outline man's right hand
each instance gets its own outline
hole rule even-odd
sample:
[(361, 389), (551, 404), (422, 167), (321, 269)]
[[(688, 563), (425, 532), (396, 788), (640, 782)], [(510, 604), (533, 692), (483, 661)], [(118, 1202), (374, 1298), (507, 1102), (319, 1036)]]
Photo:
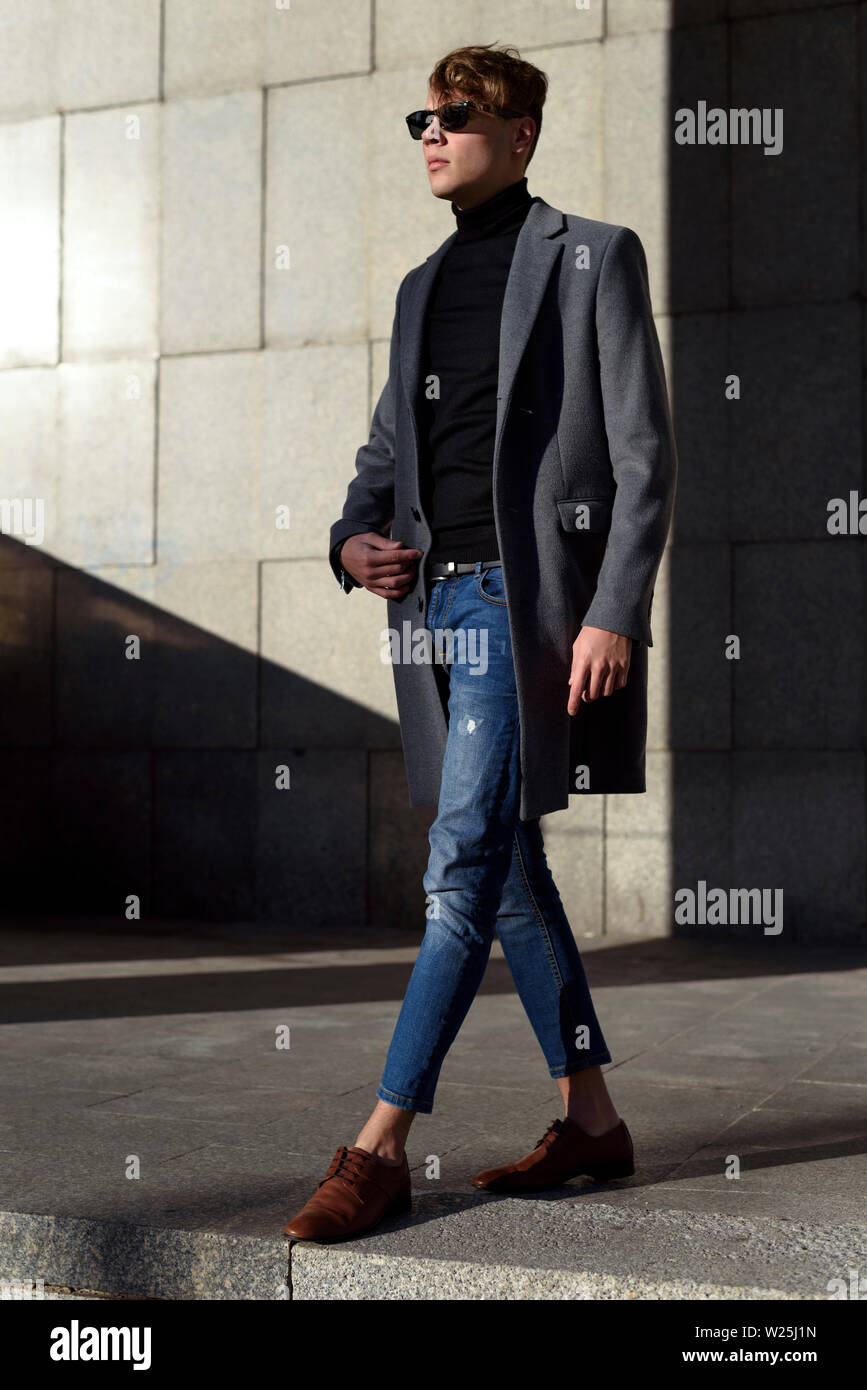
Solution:
[(415, 583), (415, 571), (423, 551), (405, 548), (399, 540), (386, 538), (375, 532), (349, 536), (340, 549), (340, 564), (361, 586), (373, 593), (388, 599), (401, 599)]

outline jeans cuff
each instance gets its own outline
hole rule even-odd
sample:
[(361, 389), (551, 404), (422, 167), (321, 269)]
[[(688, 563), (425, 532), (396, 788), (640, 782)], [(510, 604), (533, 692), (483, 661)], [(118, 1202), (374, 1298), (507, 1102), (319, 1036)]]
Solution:
[(398, 1108), (424, 1114), (432, 1114), (433, 1102), (418, 1100), (399, 1095), (380, 1085), (377, 1089), (376, 1094), (377, 1098)]
[(560, 1079), (591, 1067), (604, 1065), (612, 1062), (611, 1054), (607, 1050), (572, 1067), (565, 1063), (563, 1067), (549, 1069), (553, 1079)]

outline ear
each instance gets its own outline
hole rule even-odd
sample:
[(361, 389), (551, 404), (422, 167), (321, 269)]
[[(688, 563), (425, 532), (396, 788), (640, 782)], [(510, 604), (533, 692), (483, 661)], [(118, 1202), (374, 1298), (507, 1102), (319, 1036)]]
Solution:
[(532, 117), (526, 116), (521, 118), (514, 131), (514, 144), (521, 147), (520, 153), (528, 152), (532, 144), (536, 131), (536, 123)]

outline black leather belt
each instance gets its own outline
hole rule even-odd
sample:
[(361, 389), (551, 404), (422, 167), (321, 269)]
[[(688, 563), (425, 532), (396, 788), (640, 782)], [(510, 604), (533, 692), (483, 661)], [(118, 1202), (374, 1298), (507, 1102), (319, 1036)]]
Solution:
[[(458, 574), (471, 573), (475, 571), (477, 562), (469, 562), (440, 561), (429, 563), (426, 573), (430, 579), (448, 578)], [(482, 570), (492, 567), (501, 565), (501, 559), (481, 561)]]

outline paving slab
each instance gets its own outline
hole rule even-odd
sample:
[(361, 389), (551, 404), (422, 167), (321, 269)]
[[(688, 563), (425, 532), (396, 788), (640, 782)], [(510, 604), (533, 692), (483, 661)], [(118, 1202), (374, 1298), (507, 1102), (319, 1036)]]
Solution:
[[(867, 1268), (865, 1014), (867, 952), (859, 948), (678, 941), (580, 942), (593, 996), (614, 1060), (605, 1070), (610, 1091), (636, 1143), (636, 1174), (616, 1184), (577, 1179), (556, 1191), (520, 1198), (479, 1193), (469, 1182), (476, 1170), (527, 1153), (562, 1106), (496, 944), (482, 988), (442, 1069), (433, 1114), (415, 1119), (408, 1146), (414, 1193), (413, 1211), (337, 1247), (287, 1241), (282, 1228), (313, 1190), (338, 1144), (353, 1142), (371, 1107), (419, 937), (400, 932), (307, 933), (237, 924), (176, 923), (119, 934), (115, 923), (13, 922), (0, 937), (0, 1002), (12, 1001), (0, 1031), (0, 1277), (44, 1279), (48, 1297), (194, 1299), (619, 1299), (828, 1299), (830, 1280)], [(290, 1029), (289, 1049), (274, 1046), (281, 1028)]]

